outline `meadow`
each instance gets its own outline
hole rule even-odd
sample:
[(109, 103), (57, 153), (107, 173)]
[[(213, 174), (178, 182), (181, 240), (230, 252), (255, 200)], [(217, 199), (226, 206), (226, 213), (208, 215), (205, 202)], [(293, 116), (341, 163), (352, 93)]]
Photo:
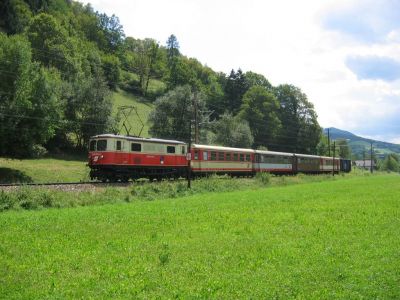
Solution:
[(266, 298), (343, 299), (366, 298), (398, 299), (400, 295), (400, 209), (400, 175), (387, 174), (375, 176), (340, 176), (333, 180), (316, 180), (299, 184), (287, 184), (229, 192), (200, 193), (195, 195), (147, 201), (142, 200), (73, 208), (53, 208), (38, 210), (11, 210), (0, 214), (0, 297), (6, 299), (125, 298), (190, 298), (199, 299)]

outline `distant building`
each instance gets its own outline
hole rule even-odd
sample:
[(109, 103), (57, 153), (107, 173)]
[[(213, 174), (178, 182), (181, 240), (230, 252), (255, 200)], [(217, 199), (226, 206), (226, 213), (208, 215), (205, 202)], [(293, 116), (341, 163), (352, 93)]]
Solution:
[[(353, 161), (353, 163), (356, 167), (367, 169), (370, 169), (371, 167), (371, 160), (357, 160)], [(372, 160), (372, 165), (373, 169), (376, 169), (376, 162)]]

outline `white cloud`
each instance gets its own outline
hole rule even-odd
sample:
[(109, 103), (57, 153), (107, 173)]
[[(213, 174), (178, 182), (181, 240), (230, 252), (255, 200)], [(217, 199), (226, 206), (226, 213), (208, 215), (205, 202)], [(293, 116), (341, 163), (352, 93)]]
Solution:
[[(230, 0), (213, 1), (209, 0), (172, 0), (168, 1), (156, 0), (141, 1), (135, 0), (92, 0), (95, 9), (119, 16), (127, 35), (137, 38), (151, 37), (164, 44), (171, 32), (177, 36), (181, 47), (181, 52), (190, 57), (195, 57), (215, 70), (227, 72), (240, 67), (245, 71), (251, 70), (262, 74), (274, 84), (289, 83), (299, 86), (314, 104), (318, 113), (320, 124), (325, 127), (333, 126), (356, 132), (362, 132), (367, 120), (384, 120), (386, 115), (400, 110), (394, 98), (399, 97), (400, 86), (399, 82), (388, 83), (377, 80), (359, 80), (345, 65), (346, 58), (350, 55), (369, 55), (386, 56), (400, 60), (399, 29), (394, 28), (383, 38), (384, 42), (378, 43), (361, 43), (337, 31), (327, 30), (321, 20), (332, 12), (352, 9), (363, 1), (333, 0), (322, 1), (318, 0), (296, 1), (288, 0), (274, 1), (252, 0), (248, 1)], [(382, 137), (393, 140), (400, 138), (400, 132), (395, 136), (383, 132)]]

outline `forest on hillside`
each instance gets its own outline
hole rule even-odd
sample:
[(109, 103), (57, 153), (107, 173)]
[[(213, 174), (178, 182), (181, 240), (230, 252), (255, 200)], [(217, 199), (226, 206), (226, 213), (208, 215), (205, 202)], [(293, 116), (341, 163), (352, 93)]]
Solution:
[[(68, 0), (3, 0), (0, 4), (0, 155), (16, 157), (39, 156), (48, 151), (85, 151), (89, 137), (100, 133), (117, 132), (118, 116), (112, 114), (112, 91), (121, 89), (140, 96), (155, 104), (149, 119), (151, 136), (187, 141), (191, 138), (200, 142), (228, 146), (245, 147), (314, 154), (327, 154), (327, 138), (322, 134), (313, 105), (299, 87), (288, 84), (273, 86), (263, 75), (235, 68), (229, 73), (216, 72), (196, 59), (181, 54), (178, 39), (173, 33), (164, 44), (150, 38), (142, 40), (126, 36), (117, 16), (110, 16), (94, 10), (91, 6)], [(148, 89), (151, 80), (159, 83), (158, 88)], [(343, 157), (349, 153), (340, 153)]]

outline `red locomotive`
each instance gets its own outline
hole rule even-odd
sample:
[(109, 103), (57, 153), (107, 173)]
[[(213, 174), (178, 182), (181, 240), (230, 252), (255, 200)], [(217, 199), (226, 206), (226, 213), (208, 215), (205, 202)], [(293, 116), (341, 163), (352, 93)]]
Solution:
[(186, 157), (187, 153), (187, 147), (185, 143), (179, 141), (148, 138), (142, 138), (108, 134), (103, 134), (92, 137), (89, 144), (89, 162), (88, 164), (91, 169), (90, 176), (93, 179), (98, 179), (102, 181), (114, 181), (118, 180), (123, 181), (127, 181), (130, 179), (147, 178), (152, 179), (160, 179), (164, 177), (180, 177), (186, 174), (187, 161)]
[[(177, 178), (186, 176), (188, 171), (187, 146), (184, 142), (151, 138), (142, 138), (108, 134), (93, 136), (89, 144), (89, 166), (91, 170), (90, 174), (91, 178), (103, 181), (127, 181), (131, 179), (147, 178), (160, 180), (164, 178)], [(191, 153), (190, 171), (193, 176), (200, 176), (208, 174), (228, 174), (234, 176), (252, 176), (259, 172), (267, 172), (278, 174), (312, 173), (313, 174), (344, 171), (349, 172), (352, 164), (347, 160), (341, 160), (337, 158), (300, 154), (257, 150), (194, 144), (191, 148)]]

